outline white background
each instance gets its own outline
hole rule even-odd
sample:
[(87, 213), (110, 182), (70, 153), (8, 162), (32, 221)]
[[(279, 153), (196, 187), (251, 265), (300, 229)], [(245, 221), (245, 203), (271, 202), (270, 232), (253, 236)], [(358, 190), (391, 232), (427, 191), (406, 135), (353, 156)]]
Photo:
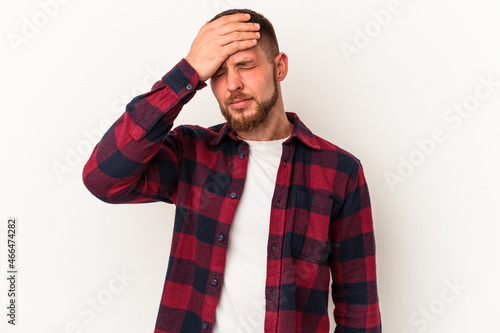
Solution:
[[(110, 206), (95, 199), (82, 184), (81, 171), (98, 136), (117, 118), (130, 98), (146, 91), (186, 54), (200, 26), (221, 10), (231, 7), (248, 7), (264, 13), (275, 25), (281, 48), (290, 57), (289, 74), (283, 85), (286, 110), (295, 112), (317, 134), (353, 153), (362, 160), (371, 193), (376, 233), (379, 290), (384, 332), (392, 333), (437, 332), (498, 332), (499, 297), (499, 208), (500, 87), (480, 88), (482, 80), (500, 81), (500, 2), (496, 0), (403, 0), (392, 8), (387, 0), (346, 1), (264, 1), (250, 0), (130, 1), (65, 0), (58, 3), (48, 0), (2, 1), (0, 6), (1, 134), (0, 267), (7, 272), (6, 222), (9, 217), (18, 217), (18, 293), (17, 326), (7, 325), (7, 281), (1, 272), (0, 293), (0, 331), (53, 333), (72, 332), (153, 332), (169, 255), (174, 207), (164, 204)], [(209, 87), (199, 92), (185, 108), (175, 124), (187, 123), (208, 126), (223, 121)], [(474, 103), (477, 88), (483, 98), (472, 113), (452, 114), (453, 104)], [(396, 10), (380, 24), (373, 15), (389, 7)], [(438, 143), (429, 143), (435, 131), (441, 131)], [(358, 49), (350, 56), (341, 49)], [(98, 299), (97, 310), (92, 307), (92, 299)], [(368, 29), (368, 40), (359, 33)], [(392, 183), (386, 178), (400, 176)], [(416, 142), (427, 143), (421, 149)]]

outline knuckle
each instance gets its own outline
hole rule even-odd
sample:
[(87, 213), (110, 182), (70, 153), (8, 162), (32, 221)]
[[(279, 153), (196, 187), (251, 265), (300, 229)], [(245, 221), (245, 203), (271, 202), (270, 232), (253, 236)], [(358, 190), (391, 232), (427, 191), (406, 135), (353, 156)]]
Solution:
[(201, 27), (198, 34), (203, 36), (208, 34), (211, 30), (209, 27), (204, 26), (202, 27)]
[(229, 45), (229, 50), (230, 48), (231, 53), (233, 53), (239, 50), (240, 46), (240, 42), (236, 41), (234, 42)]
[(239, 30), (240, 24), (239, 22), (232, 22), (231, 25), (232, 29), (237, 30)]

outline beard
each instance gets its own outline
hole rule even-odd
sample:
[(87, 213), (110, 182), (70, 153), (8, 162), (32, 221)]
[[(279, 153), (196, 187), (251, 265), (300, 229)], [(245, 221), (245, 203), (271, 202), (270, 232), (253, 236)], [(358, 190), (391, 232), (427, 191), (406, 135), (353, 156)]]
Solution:
[[(229, 98), (224, 101), (224, 105), (220, 105), (220, 109), (222, 114), (230, 126), (237, 132), (247, 132), (255, 128), (264, 122), (271, 110), (276, 104), (278, 97), (278, 90), (277, 81), (273, 80), (274, 90), (272, 96), (265, 100), (259, 101), (256, 100), (252, 97), (239, 92), (232, 94)], [(256, 112), (249, 116), (242, 114), (238, 117), (234, 118), (229, 110), (229, 105), (232, 101), (239, 99), (252, 99), (256, 104)], [(234, 109), (238, 113), (243, 112), (243, 109)]]

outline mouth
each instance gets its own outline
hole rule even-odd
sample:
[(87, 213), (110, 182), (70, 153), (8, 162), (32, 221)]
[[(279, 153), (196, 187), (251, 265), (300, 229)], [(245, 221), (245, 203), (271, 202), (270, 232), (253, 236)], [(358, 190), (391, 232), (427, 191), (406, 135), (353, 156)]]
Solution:
[(250, 104), (252, 100), (251, 98), (247, 99), (236, 99), (230, 102), (229, 105), (231, 108), (236, 109), (241, 109), (245, 108), (250, 105)]

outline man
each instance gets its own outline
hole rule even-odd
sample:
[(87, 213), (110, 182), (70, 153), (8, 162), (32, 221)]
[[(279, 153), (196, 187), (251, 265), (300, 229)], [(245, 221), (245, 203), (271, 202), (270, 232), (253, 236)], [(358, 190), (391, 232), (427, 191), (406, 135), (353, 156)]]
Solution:
[[(328, 301), (331, 273), (336, 333), (381, 332), (376, 281), (375, 248), (369, 196), (361, 165), (352, 155), (311, 133), (294, 113), (285, 113), (280, 84), (287, 74), (289, 58), (279, 50), (273, 27), (263, 15), (247, 10), (232, 10), (221, 13), (201, 28), (188, 54), (147, 93), (132, 100), (127, 106), (126, 111), (103, 137), (84, 168), (84, 183), (95, 196), (108, 203), (135, 203), (162, 201), (176, 204), (176, 213), (170, 258), (155, 332), (281, 332), (329, 332)], [(215, 97), (227, 122), (207, 129), (196, 126), (182, 126), (172, 129), (174, 120), (184, 106), (209, 79)]]

